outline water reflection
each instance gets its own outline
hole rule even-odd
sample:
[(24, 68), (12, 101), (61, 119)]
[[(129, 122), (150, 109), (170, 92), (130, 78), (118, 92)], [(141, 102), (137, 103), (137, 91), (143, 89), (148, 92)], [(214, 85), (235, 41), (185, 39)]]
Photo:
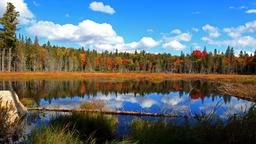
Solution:
[(118, 82), (102, 81), (91, 80), (85, 81), (77, 81), (73, 80), (65, 81), (55, 81), (33, 80), (31, 81), (4, 81), (0, 82), (0, 89), (10, 89), (11, 86), (18, 94), (22, 102), (29, 106), (57, 107), (72, 108), (79, 108), (81, 104), (87, 101), (101, 101), (106, 102), (105, 109), (123, 110), (130, 111), (154, 112), (159, 113), (176, 113), (180, 115), (187, 115), (194, 112), (197, 113), (202, 112), (209, 113), (220, 103), (221, 105), (216, 112), (220, 117), (225, 118), (230, 115), (245, 111), (254, 103), (244, 100), (240, 100), (235, 97), (219, 95), (215, 89), (217, 83), (206, 81), (169, 81), (155, 82), (143, 80)]

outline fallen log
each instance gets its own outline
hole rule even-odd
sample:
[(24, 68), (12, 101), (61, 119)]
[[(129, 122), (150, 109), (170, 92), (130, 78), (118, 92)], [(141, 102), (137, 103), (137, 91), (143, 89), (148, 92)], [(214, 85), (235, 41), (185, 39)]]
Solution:
[(97, 110), (85, 109), (73, 109), (57, 108), (28, 108), (28, 111), (45, 111), (62, 112), (75, 112), (92, 113), (97, 113), (113, 115), (122, 115), (139, 116), (156, 117), (179, 117), (178, 115), (174, 114), (168, 114), (152, 113), (136, 112), (126, 111), (110, 110), (102, 110), (95, 109)]

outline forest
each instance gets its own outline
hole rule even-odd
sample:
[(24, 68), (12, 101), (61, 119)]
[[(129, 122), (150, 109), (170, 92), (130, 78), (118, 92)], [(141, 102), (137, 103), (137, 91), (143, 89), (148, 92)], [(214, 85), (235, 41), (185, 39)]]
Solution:
[(227, 46), (226, 52), (219, 52), (216, 48), (213, 52), (207, 51), (206, 47), (202, 50), (195, 50), (188, 54), (184, 54), (183, 52), (178, 56), (167, 53), (154, 54), (136, 50), (132, 53), (124, 52), (118, 52), (118, 50), (99, 52), (95, 50), (91, 50), (84, 47), (78, 49), (52, 45), (49, 41), (45, 44), (39, 44), (39, 40), (36, 35), (33, 41), (30, 37), (15, 34), (18, 30), (18, 21), (19, 13), (15, 11), (15, 7), (9, 2), (7, 8), (4, 14), (0, 19), (0, 71), (5, 72), (54, 72), (131, 72), (167, 73), (198, 73), (235, 74), (256, 74), (256, 50), (253, 55), (241, 50), (239, 56), (235, 55), (233, 47)]

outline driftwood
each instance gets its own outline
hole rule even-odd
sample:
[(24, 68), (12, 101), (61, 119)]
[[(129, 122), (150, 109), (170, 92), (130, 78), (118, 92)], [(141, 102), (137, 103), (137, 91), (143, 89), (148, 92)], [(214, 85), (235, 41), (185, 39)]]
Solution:
[(93, 113), (99, 113), (113, 115), (122, 115), (139, 116), (156, 117), (179, 117), (178, 115), (174, 114), (168, 114), (152, 113), (137, 112), (125, 111), (109, 110), (102, 110), (104, 109), (99, 110), (95, 109), (97, 110), (85, 109), (72, 109), (56, 108), (28, 108), (29, 111), (47, 111), (64, 112), (76, 112)]

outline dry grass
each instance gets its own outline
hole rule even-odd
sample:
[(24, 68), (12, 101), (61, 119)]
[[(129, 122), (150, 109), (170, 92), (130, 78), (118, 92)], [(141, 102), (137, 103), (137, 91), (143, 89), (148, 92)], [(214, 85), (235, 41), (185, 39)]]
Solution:
[(226, 95), (236, 96), (240, 98), (247, 99), (251, 101), (256, 101), (256, 85), (254, 84), (248, 84), (244, 85), (246, 84), (232, 83), (225, 83), (221, 84), (221, 86), (217, 87), (217, 89), (221, 94)]
[(103, 109), (106, 104), (105, 102), (101, 101), (95, 101), (91, 102), (85, 102), (79, 107), (82, 109)]
[(33, 99), (29, 98), (21, 98), (20, 101), (24, 106), (29, 107), (33, 107)]
[(170, 80), (198, 80), (196, 79), (203, 80), (223, 81), (232, 82), (233, 82), (256, 83), (256, 75), (234, 75), (212, 74), (176, 74), (154, 73), (93, 73), (71, 72), (1, 72), (0, 75), (0, 80), (43, 80), (41, 79), (48, 80), (70, 80), (68, 79), (77, 80), (95, 79), (104, 80), (132, 80), (145, 79), (154, 81), (159, 82), (157, 81)]

